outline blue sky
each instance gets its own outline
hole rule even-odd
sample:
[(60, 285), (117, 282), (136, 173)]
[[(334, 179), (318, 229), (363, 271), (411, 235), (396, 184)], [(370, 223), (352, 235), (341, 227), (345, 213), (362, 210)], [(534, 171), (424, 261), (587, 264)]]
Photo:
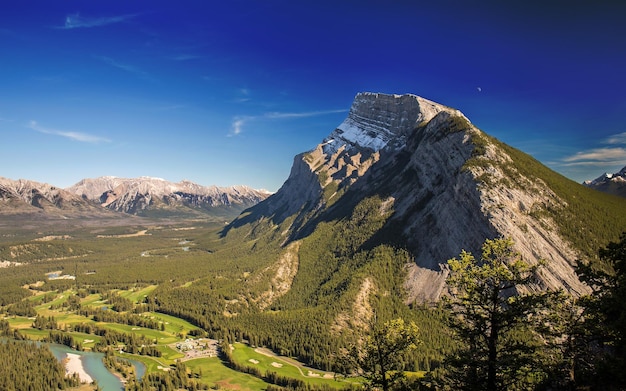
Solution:
[(615, 172), (626, 165), (626, 6), (605, 2), (566, 2), (452, 1), (175, 1), (32, 1), (4, 3), (0, 17), (0, 177), (30, 179), (65, 188), (84, 178), (112, 175), (123, 177), (154, 176), (173, 181), (187, 179), (205, 185), (227, 186), (239, 184), (276, 191), (287, 178), (295, 155), (313, 148), (344, 119), (356, 92), (412, 93), (460, 109), (473, 123), (487, 133), (530, 154), (553, 169), (577, 181), (594, 178), (605, 172)]

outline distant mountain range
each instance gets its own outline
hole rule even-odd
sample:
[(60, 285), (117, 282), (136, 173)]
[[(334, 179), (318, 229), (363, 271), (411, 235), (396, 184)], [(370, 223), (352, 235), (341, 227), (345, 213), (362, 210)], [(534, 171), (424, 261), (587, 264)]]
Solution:
[(611, 194), (617, 195), (622, 197), (626, 197), (626, 166), (617, 173), (612, 174), (606, 173), (597, 178), (593, 180), (582, 182), (585, 186), (601, 191)]
[(37, 214), (41, 218), (60, 218), (113, 217), (115, 212), (146, 217), (209, 217), (227, 221), (235, 217), (245, 209), (267, 198), (270, 194), (265, 191), (255, 190), (245, 186), (220, 187), (214, 186), (205, 187), (189, 181), (174, 183), (159, 178), (143, 177), (130, 179), (109, 176), (91, 179), (84, 179), (69, 188), (61, 189), (48, 184), (25, 180), (0, 179), (0, 214), (25, 215)]

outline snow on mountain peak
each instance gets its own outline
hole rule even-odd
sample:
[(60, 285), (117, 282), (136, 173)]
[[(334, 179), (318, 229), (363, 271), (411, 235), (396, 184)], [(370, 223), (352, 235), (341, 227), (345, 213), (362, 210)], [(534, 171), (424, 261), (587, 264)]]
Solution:
[(325, 153), (333, 153), (337, 151), (344, 145), (348, 144), (377, 151), (386, 147), (391, 144), (398, 146), (403, 145), (407, 135), (419, 124), (430, 120), (441, 111), (446, 111), (458, 115), (462, 115), (459, 111), (437, 103), (412, 94), (394, 95), (378, 93), (365, 92), (357, 94), (347, 117), (323, 142), (322, 146)]

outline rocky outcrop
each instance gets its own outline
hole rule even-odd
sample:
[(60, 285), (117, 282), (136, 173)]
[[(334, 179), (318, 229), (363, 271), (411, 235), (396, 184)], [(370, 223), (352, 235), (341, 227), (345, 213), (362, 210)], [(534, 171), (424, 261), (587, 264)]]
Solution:
[(572, 265), (579, 255), (568, 242), (559, 236), (557, 224), (544, 214), (532, 213), (541, 208), (567, 208), (566, 203), (539, 178), (525, 176), (514, 170), (515, 164), (507, 153), (478, 129), (459, 111), (414, 95), (394, 95), (362, 93), (356, 96), (347, 118), (316, 148), (295, 158), (290, 176), (279, 191), (233, 223), (234, 227), (271, 218), (276, 225), (290, 217), (294, 217), (289, 229), (290, 240), (302, 239), (312, 232), (319, 222), (348, 216), (359, 201), (370, 196), (380, 197), (392, 213), (384, 226), (373, 240), (379, 243), (389, 243), (410, 250), (414, 262), (409, 265), (405, 283), (408, 293), (407, 302), (437, 300), (446, 288), (447, 260), (457, 256), (464, 249), (478, 255), (485, 238), (511, 237), (521, 257), (531, 263), (546, 261), (536, 285), (527, 289), (562, 288), (574, 294), (584, 293), (588, 289), (577, 278)]
[(344, 146), (348, 149), (356, 146), (376, 151), (386, 147), (398, 148), (404, 145), (407, 138), (418, 125), (429, 121), (442, 111), (463, 115), (458, 111), (415, 95), (410, 94), (400, 95), (391, 95), (376, 93), (361, 93), (356, 96), (346, 119), (323, 141), (322, 145), (326, 154), (330, 155)]

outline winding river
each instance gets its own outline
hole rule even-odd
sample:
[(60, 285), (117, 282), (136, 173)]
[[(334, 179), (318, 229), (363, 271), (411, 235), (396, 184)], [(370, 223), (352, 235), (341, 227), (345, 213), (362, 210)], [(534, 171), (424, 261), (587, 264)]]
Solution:
[[(47, 344), (57, 359), (61, 361), (67, 358), (67, 354), (70, 353), (81, 356), (82, 363), (85, 370), (97, 383), (102, 391), (119, 391), (124, 389), (124, 386), (120, 379), (111, 373), (104, 365), (102, 360), (104, 353), (76, 351), (63, 345), (55, 344)], [(130, 359), (129, 361), (134, 365), (137, 376), (140, 379), (144, 374), (146, 370), (145, 365), (138, 361)]]

